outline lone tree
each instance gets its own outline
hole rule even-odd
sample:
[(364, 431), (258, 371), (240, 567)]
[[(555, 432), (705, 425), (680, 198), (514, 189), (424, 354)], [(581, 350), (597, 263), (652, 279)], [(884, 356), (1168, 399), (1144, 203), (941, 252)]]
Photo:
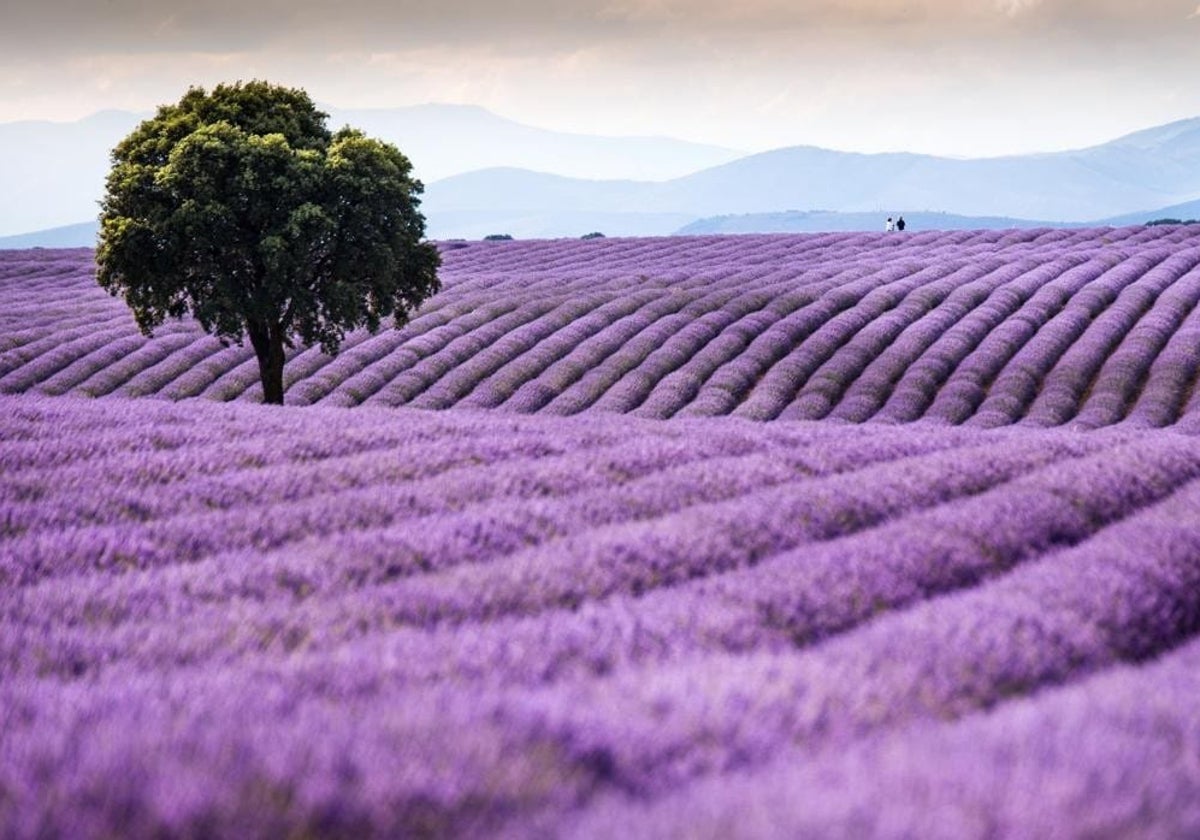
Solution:
[(191, 314), (207, 332), (238, 346), (248, 337), (259, 363), (265, 403), (283, 404), (284, 348), (319, 343), (324, 352), (336, 354), (347, 331), (364, 326), (374, 333), (389, 315), (401, 326), (415, 307), (438, 290), (439, 255), (434, 245), (423, 241), (425, 219), (418, 210), (422, 184), (411, 177), (411, 162), (396, 148), (348, 127), (332, 134), (325, 126), (326, 117), (303, 91), (256, 81), (189, 90), (177, 104), (161, 107), (115, 148), (101, 208), (96, 279), (110, 294), (123, 296), (146, 336), (168, 318)]

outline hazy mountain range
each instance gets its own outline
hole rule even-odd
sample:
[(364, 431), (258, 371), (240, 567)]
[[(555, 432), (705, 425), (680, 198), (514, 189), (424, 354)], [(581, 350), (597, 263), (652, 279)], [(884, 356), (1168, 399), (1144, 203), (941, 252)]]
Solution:
[[(1013, 227), (1048, 224), (1136, 222), (1161, 217), (1196, 218), (1200, 213), (1185, 209), (1200, 198), (1200, 117), (1148, 129), (1090, 148), (1064, 152), (966, 160), (902, 153), (868, 155), (801, 146), (754, 154), (668, 138), (604, 137), (549, 131), (526, 126), (470, 106), (430, 105), (404, 108), (350, 111), (329, 108), (332, 125), (352, 124), (401, 147), (426, 185), (423, 209), (433, 238), (478, 238), (491, 233), (507, 233), (520, 238), (574, 236), (597, 230), (609, 235), (661, 235), (678, 231), (745, 232), (756, 230), (879, 229), (885, 216), (904, 213), (914, 227)], [(110, 148), (147, 115), (109, 111), (72, 123), (26, 122), (0, 124), (0, 247), (90, 244)]]
[[(550, 131), (517, 123), (473, 106), (436, 104), (389, 109), (342, 110), (326, 107), (332, 128), (348, 124), (398, 145), (413, 162), (415, 174), (427, 184), (450, 175), (502, 165), (528, 168), (563, 176), (657, 180), (673, 178), (742, 157), (742, 151), (660, 137), (605, 137)], [(106, 111), (75, 122), (28, 121), (0, 124), (0, 237), (79, 223), (96, 215), (110, 161), (109, 151), (150, 113)]]
[[(436, 235), (475, 235), (482, 217), (493, 229), (508, 220), (513, 235), (568, 235), (585, 227), (573, 217), (635, 212), (654, 220), (814, 210), (873, 214), (875, 229), (890, 214), (927, 212), (1059, 223), (1093, 222), (1129, 215), (1156, 217), (1162, 208), (1200, 199), (1200, 119), (1191, 119), (1129, 135), (1096, 147), (1066, 152), (966, 160), (911, 154), (855, 154), (808, 147), (792, 147), (753, 155), (677, 178), (658, 182), (573, 179), (505, 167), (453, 176), (430, 185), (424, 206)], [(542, 220), (558, 220), (551, 228)], [(543, 226), (530, 229), (531, 220)]]
[[(883, 230), (883, 218), (879, 213), (812, 211), (790, 211), (777, 213), (735, 214), (702, 218), (676, 231), (681, 234), (800, 232), (855, 231)], [(1079, 222), (1055, 222), (1008, 217), (972, 216), (926, 211), (909, 211), (892, 215), (903, 215), (910, 231), (928, 230), (1000, 229), (1053, 227), (1118, 226), (1141, 224), (1157, 220), (1200, 221), (1200, 199), (1147, 212), (1141, 212)]]

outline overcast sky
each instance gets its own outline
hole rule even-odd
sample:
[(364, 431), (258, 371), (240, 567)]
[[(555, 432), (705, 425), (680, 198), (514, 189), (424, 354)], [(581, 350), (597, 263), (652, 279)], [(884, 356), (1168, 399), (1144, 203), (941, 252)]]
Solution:
[(102, 108), (145, 110), (178, 98), (189, 85), (258, 78), (304, 87), (321, 103), (344, 108), (450, 102), (480, 104), (506, 117), (548, 128), (605, 134), (662, 134), (754, 150), (804, 143), (860, 151), (904, 150), (970, 156), (1083, 147), (1136, 129), (1200, 114), (1200, 7), (1197, 0), (681, 0), (532, 0), (508, 3), (482, 0), (11, 0), (0, 25), (0, 121), (79, 118)]

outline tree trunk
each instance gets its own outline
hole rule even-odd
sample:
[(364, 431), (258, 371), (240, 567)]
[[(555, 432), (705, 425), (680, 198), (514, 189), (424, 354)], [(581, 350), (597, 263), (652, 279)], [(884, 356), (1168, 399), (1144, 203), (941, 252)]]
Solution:
[(282, 405), (284, 401), (283, 372), (285, 359), (282, 330), (274, 326), (260, 323), (247, 323), (247, 330), (259, 364), (264, 403), (269, 404)]

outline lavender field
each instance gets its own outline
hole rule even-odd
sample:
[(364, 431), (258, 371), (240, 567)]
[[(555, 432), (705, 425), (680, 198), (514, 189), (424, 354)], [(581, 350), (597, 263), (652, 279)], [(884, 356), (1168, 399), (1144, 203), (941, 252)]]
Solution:
[[(873, 234), (792, 235), (454, 243), (443, 245), (443, 292), (428, 302), (405, 329), (352, 335), (336, 359), (309, 348), (293, 355), (285, 371), (288, 403), (494, 409), (508, 412), (565, 415), (597, 410), (656, 418), (728, 415), (756, 419), (910, 422), (918, 419), (986, 427), (1012, 424), (1093, 428), (1119, 423), (1159, 427), (1185, 422), (1200, 409), (1195, 348), (1200, 346), (1200, 225), (1122, 229), (936, 232), (890, 237)], [(171, 322), (146, 342), (125, 306), (95, 285), (89, 250), (0, 252), (0, 392), (258, 401), (261, 391), (251, 349), (223, 346), (188, 322)]]
[(443, 244), (443, 288), (403, 330), (353, 336), (338, 358), (300, 350), (288, 364), (287, 408), (260, 406), (250, 351), (222, 347), (186, 322), (140, 337), (127, 310), (93, 283), (88, 250), (0, 253), (0, 836), (477, 837), (1193, 837), (1200, 833), (1200, 340), (1200, 226), (1111, 229)]

